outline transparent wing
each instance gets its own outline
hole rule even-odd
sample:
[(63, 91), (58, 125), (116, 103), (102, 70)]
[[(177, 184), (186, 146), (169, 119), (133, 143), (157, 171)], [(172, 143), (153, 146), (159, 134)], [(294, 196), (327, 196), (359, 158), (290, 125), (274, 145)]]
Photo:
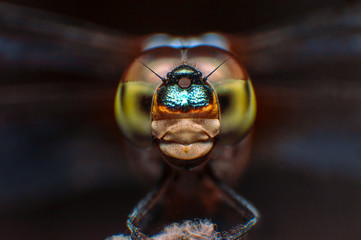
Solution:
[[(294, 23), (281, 27), (254, 33), (247, 36), (243, 36), (233, 37), (233, 50), (248, 67), (253, 72), (257, 74), (267, 74), (282, 73), (294, 70), (306, 69), (309, 74), (313, 67), (328, 66), (337, 64), (336, 72), (340, 67), (340, 62), (344, 65), (356, 65), (359, 61), (361, 52), (360, 39), (360, 35), (361, 19), (360, 15), (361, 9), (361, 4), (353, 4), (346, 7), (335, 7), (320, 11), (315, 14), (308, 14), (297, 19)], [(353, 66), (349, 68), (355, 70)]]
[[(85, 108), (93, 105), (88, 102), (91, 98), (99, 99), (99, 94), (88, 94), (89, 89), (108, 90), (113, 89), (119, 79), (124, 68), (139, 52), (139, 44), (142, 40), (138, 37), (121, 34), (115, 31), (106, 30), (88, 23), (80, 22), (33, 9), (0, 3), (0, 63), (1, 85), (1, 96), (0, 107), (16, 108), (18, 104), (27, 101), (43, 100), (57, 102), (61, 102), (61, 107), (65, 111), (73, 108), (75, 101), (78, 105), (81, 97), (87, 96)], [(69, 91), (68, 86), (72, 86), (73, 92)], [(73, 101), (72, 105), (63, 100)], [(48, 104), (52, 109), (55, 105)]]
[(111, 75), (119, 74), (124, 66), (138, 53), (139, 37), (122, 34), (118, 32), (109, 30), (86, 22), (81, 22), (46, 12), (4, 3), (0, 3), (0, 10), (1, 44), (0, 48), (2, 56), (0, 70), (13, 69), (20, 66), (23, 70), (58, 70), (77, 73), (92, 75), (96, 73), (100, 75), (106, 74)]
[(48, 195), (61, 194), (62, 189), (66, 192), (71, 189), (83, 188), (106, 181), (112, 176), (118, 176), (117, 179), (128, 176), (126, 171), (122, 172), (124, 162), (121, 148), (117, 145), (107, 144), (115, 136), (119, 135), (113, 116), (113, 103), (116, 89), (123, 70), (138, 52), (138, 46), (142, 38), (121, 34), (115, 31), (111, 31), (86, 23), (27, 8), (0, 3), (0, 156), (0, 184), (0, 202), (14, 202), (16, 198), (21, 202), (31, 199), (36, 200)]
[(278, 165), (301, 168), (310, 172), (343, 175), (360, 180), (361, 165), (359, 164), (360, 154), (357, 149), (360, 141), (361, 123), (360, 119), (361, 113), (361, 3), (354, 3), (347, 6), (330, 8), (312, 15), (303, 16), (293, 23), (285, 26), (255, 33), (248, 36), (230, 36), (233, 49), (249, 71), (255, 85), (255, 89), (259, 104), (258, 126), (255, 127), (256, 139), (255, 153), (257, 158), (264, 159), (263, 163), (272, 161)]

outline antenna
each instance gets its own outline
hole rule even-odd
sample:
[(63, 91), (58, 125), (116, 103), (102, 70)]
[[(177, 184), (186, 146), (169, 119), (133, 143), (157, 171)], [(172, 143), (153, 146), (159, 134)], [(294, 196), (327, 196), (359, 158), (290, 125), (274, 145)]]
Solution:
[(135, 60), (137, 61), (147, 68), (148, 69), (158, 77), (164, 82), (165, 80), (165, 78), (164, 78), (159, 75), (149, 67), (141, 61), (137, 59)]
[(220, 67), (227, 61), (231, 58), (228, 58), (226, 59), (219, 65), (208, 75), (205, 77), (204, 76), (204, 80), (207, 80), (210, 75), (211, 75)]

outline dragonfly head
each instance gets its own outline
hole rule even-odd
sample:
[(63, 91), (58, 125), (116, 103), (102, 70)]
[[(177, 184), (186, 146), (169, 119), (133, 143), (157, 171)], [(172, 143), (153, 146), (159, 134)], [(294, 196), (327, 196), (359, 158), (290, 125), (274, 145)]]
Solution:
[(159, 147), (166, 158), (181, 164), (191, 161), (203, 158), (213, 149), (215, 138), (220, 134), (220, 117), (217, 97), (213, 88), (207, 83), (206, 78), (203, 78), (201, 72), (190, 66), (186, 65), (182, 65), (177, 67), (167, 74), (167, 77), (157, 89), (153, 99), (151, 129), (153, 137), (159, 142)]
[(207, 162), (215, 144), (231, 146), (240, 142), (249, 132), (254, 122), (256, 110), (255, 96), (249, 76), (244, 68), (231, 53), (216, 47), (208, 46), (198, 46), (186, 48), (177, 48), (166, 46), (152, 48), (145, 51), (127, 68), (119, 84), (115, 100), (115, 116), (124, 136), (135, 145), (143, 149), (157, 147), (168, 163), (186, 168), (194, 168), (200, 166)]

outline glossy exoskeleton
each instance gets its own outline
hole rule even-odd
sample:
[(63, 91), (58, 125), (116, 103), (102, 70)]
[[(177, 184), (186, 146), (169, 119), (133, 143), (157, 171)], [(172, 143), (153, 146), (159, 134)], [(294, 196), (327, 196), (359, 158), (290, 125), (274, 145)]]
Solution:
[[(134, 236), (140, 237), (141, 223), (162, 196), (168, 202), (168, 211), (174, 212), (172, 218), (179, 220), (206, 217), (216, 222), (223, 202), (227, 202), (239, 216), (245, 219), (233, 234), (232, 238), (241, 237), (257, 222), (258, 214), (254, 207), (219, 181), (222, 176), (239, 176), (244, 169), (247, 156), (239, 157), (226, 155), (227, 147), (233, 149), (237, 144), (243, 146), (240, 142), (246, 138), (254, 122), (256, 110), (255, 96), (250, 78), (244, 68), (224, 46), (229, 45), (222, 36), (215, 34), (204, 34), (194, 43), (194, 39), (180, 39), (159, 35), (150, 38), (145, 44), (147, 48), (127, 69), (119, 85), (115, 102), (116, 116), (121, 130), (129, 140), (140, 147), (148, 149), (149, 156), (147, 161), (152, 161), (150, 151), (158, 153), (158, 158), (154, 159), (154, 164), (162, 164), (162, 159), (167, 163), (162, 166), (163, 178), (157, 187), (143, 200), (139, 204), (129, 218), (128, 225)], [(182, 217), (177, 216), (178, 209), (182, 209)], [(180, 201), (177, 195), (182, 195), (182, 201)], [(136, 160), (130, 159), (140, 165)]]

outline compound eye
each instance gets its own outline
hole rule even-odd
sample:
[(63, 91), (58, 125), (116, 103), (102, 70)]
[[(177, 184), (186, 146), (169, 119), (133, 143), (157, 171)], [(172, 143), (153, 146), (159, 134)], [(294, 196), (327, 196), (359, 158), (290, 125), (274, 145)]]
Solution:
[(151, 108), (154, 91), (154, 86), (143, 82), (128, 82), (126, 83), (120, 83), (118, 88), (115, 105), (115, 110), (117, 121), (122, 131), (128, 139), (138, 145), (142, 145), (144, 144), (148, 145), (151, 141), (150, 123), (151, 121)]
[(152, 48), (144, 52), (134, 61), (130, 65), (126, 70), (118, 86), (115, 102), (115, 113), (118, 124), (124, 136), (134, 144), (143, 147), (152, 146), (151, 122), (152, 114), (151, 108), (155, 92), (160, 85), (164, 83), (164, 76), (171, 77), (171, 72), (174, 67), (173, 63), (178, 61), (181, 56), (178, 49), (168, 47)]
[(217, 96), (220, 109), (220, 115), (221, 126), (219, 143), (227, 142), (227, 144), (231, 144), (236, 143), (243, 139), (249, 132), (254, 122), (256, 111), (256, 103), (255, 96), (252, 85), (246, 70), (237, 60), (236, 58), (227, 52), (217, 48), (212, 48), (208, 46), (200, 46), (192, 48), (187, 51), (187, 55), (192, 61), (188, 60), (189, 64), (196, 66), (198, 71), (202, 72), (205, 77), (203, 77), (207, 84), (211, 85), (214, 89)]
[(247, 135), (251, 128), (253, 124), (255, 118), (256, 110), (256, 103), (255, 96), (252, 85), (250, 80), (243, 80), (238, 79), (234, 80), (225, 80), (220, 84), (215, 86), (215, 90), (216, 90), (220, 107), (221, 117), (221, 131), (223, 138), (221, 139), (229, 143), (235, 143), (243, 139)]

